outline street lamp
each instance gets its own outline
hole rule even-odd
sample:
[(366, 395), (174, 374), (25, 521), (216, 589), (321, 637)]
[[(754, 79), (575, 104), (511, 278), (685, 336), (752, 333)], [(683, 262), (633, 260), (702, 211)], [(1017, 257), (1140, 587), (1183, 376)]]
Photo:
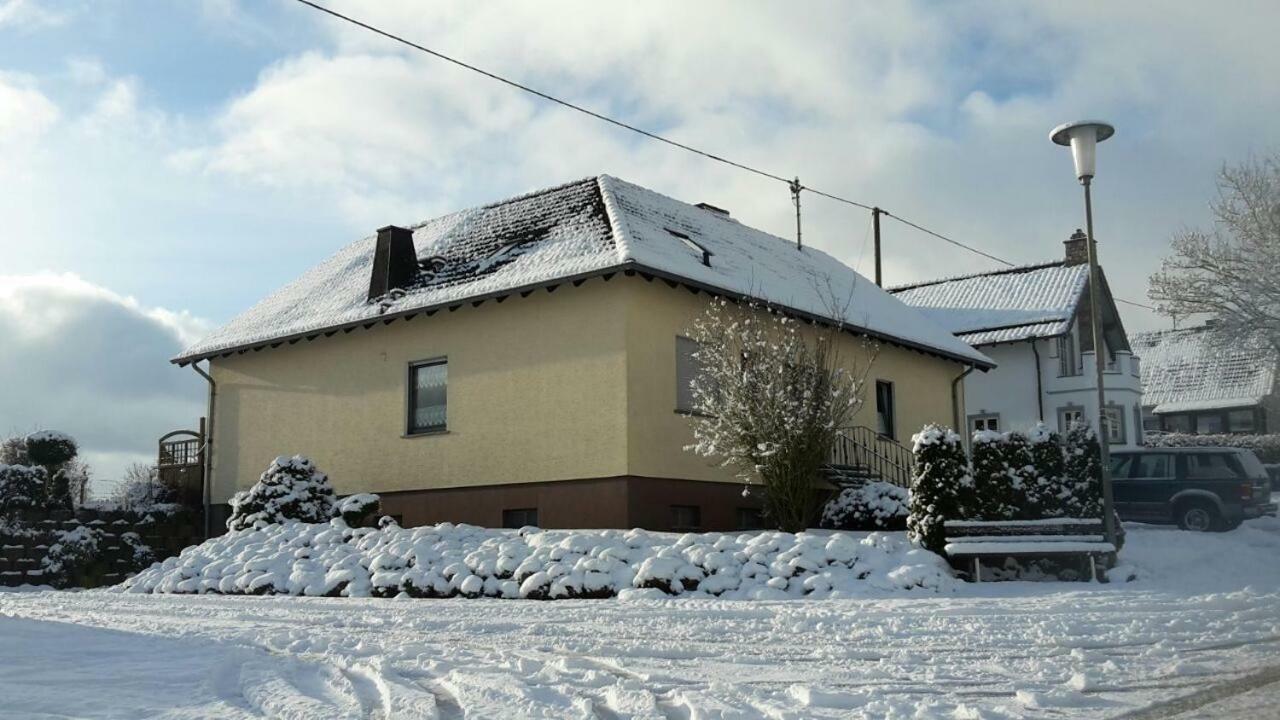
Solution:
[(1116, 541), (1116, 534), (1113, 495), (1109, 463), (1109, 444), (1103, 421), (1105, 410), (1103, 363), (1104, 346), (1099, 297), (1100, 282), (1093, 228), (1091, 198), (1091, 181), (1095, 173), (1096, 145), (1114, 135), (1114, 127), (1102, 121), (1080, 121), (1061, 125), (1051, 131), (1050, 138), (1054, 143), (1071, 148), (1077, 178), (1084, 188), (1088, 260), (1090, 276), (1090, 316), (1094, 350), (1098, 408), (1097, 425), (1101, 455), (1101, 477), (1103, 500), (1103, 521), (1106, 540), (1114, 545)]

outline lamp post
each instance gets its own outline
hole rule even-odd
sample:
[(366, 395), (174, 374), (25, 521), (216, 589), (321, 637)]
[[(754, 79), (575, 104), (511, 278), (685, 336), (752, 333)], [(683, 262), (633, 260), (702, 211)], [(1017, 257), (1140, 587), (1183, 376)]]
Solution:
[(1103, 363), (1104, 346), (1099, 297), (1100, 280), (1093, 229), (1091, 197), (1091, 182), (1095, 172), (1096, 145), (1114, 135), (1114, 127), (1102, 121), (1079, 121), (1058, 126), (1051, 131), (1050, 138), (1054, 143), (1071, 148), (1077, 178), (1083, 187), (1086, 213), (1087, 253), (1090, 277), (1090, 315), (1095, 361), (1095, 380), (1097, 388), (1097, 426), (1101, 456), (1101, 473), (1104, 531), (1107, 542), (1114, 544), (1116, 540), (1113, 494), (1110, 474), (1108, 434), (1104, 426), (1105, 402)]

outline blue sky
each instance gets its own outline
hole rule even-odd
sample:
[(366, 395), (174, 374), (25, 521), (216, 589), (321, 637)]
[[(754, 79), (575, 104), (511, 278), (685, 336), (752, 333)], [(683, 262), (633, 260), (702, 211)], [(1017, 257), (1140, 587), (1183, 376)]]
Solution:
[[(182, 343), (235, 314), (343, 245), (387, 223), (404, 223), (604, 171), (680, 198), (728, 207), (742, 221), (788, 236), (794, 219), (786, 188), (617, 131), (347, 27), (291, 0), (73, 1), (0, 0), (0, 282), (0, 327), (17, 328), (0, 354), (0, 383), (24, 389), (0, 401), (0, 432), (54, 425), (82, 437), (105, 477), (146, 456), (154, 437), (201, 414), (202, 386), (164, 362)], [(1068, 154), (1046, 140), (1050, 126), (1094, 115), (1115, 122), (1119, 133), (1100, 150), (1096, 214), (1104, 264), (1118, 294), (1140, 301), (1173, 232), (1206, 222), (1217, 167), (1280, 145), (1280, 93), (1271, 76), (1280, 59), (1269, 30), (1280, 24), (1280, 5), (1165, 2), (1157, 14), (1136, 5), (999, 2), (816, 3), (797, 8), (775, 3), (435, 3), (333, 1), (333, 6), (465, 59), (727, 156), (890, 210), (1020, 263), (1052, 260), (1082, 217)], [(986, 269), (990, 262), (887, 222), (885, 268), (890, 284)], [(805, 206), (806, 239), (868, 272), (867, 214), (809, 196)], [(40, 402), (68, 389), (32, 368), (53, 367), (49, 352), (75, 358), (89, 352), (102, 367), (65, 403)], [(107, 338), (69, 320), (107, 311), (115, 319)], [(1125, 307), (1130, 330), (1161, 326), (1165, 320)], [(112, 412), (85, 413), (79, 405), (111, 397)], [(74, 326), (76, 337), (48, 338)]]

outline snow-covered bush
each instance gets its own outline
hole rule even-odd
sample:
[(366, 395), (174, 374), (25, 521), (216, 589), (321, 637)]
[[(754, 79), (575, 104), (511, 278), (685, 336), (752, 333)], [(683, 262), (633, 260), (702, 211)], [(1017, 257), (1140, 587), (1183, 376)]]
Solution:
[(50, 545), (46, 554), (40, 562), (46, 582), (55, 587), (64, 588), (69, 586), (77, 574), (87, 567), (97, 556), (103, 537), (102, 532), (86, 525), (79, 525), (72, 529), (58, 531), (56, 541)]
[(1064, 499), (1070, 496), (1066, 483), (1062, 442), (1061, 437), (1055, 432), (1050, 431), (1043, 423), (1038, 423), (1031, 431), (1028, 436), (1031, 457), (1036, 476), (1036, 483), (1028, 488), (1027, 492), (1042, 518), (1061, 517), (1064, 511)]
[(0, 514), (10, 514), (26, 512), (43, 506), (46, 472), (43, 467), (20, 465), (0, 465)]
[(960, 436), (949, 428), (932, 424), (926, 426), (913, 437), (913, 478), (909, 501), (910, 512), (907, 523), (910, 538), (931, 551), (941, 553), (945, 543), (944, 522), (949, 519), (959, 519), (966, 516), (960, 502), (961, 495), (971, 495), (974, 484)]
[(45, 430), (29, 434), (26, 438), (26, 451), (30, 461), (38, 465), (48, 468), (52, 467), (57, 468), (74, 459), (78, 452), (78, 445), (72, 437), (64, 433), (50, 430)]
[(334, 514), (335, 494), (326, 475), (317, 469), (309, 459), (297, 455), (292, 457), (277, 457), (260, 477), (257, 483), (247, 490), (236, 493), (230, 500), (231, 514), (226, 523), (228, 530), (241, 530), (265, 525), (282, 523), (289, 520), (314, 523), (327, 521)]
[(846, 530), (904, 530), (909, 512), (909, 490), (886, 482), (869, 482), (859, 486), (844, 488), (824, 506), (821, 522), (823, 528)]
[(794, 531), (808, 527), (818, 508), (814, 485), (837, 439), (838, 429), (849, 424), (861, 403), (862, 383), (848, 359), (839, 357), (842, 329), (806, 325), (770, 307), (752, 303), (736, 304), (722, 298), (711, 301), (705, 313), (694, 321), (688, 335), (699, 347), (692, 355), (699, 367), (690, 384), (693, 403), (701, 411), (691, 418), (695, 443), (687, 448), (702, 456), (719, 458), (722, 466), (733, 467), (746, 482), (758, 482), (763, 488), (764, 517), (781, 528)]
[(118, 586), (116, 591), (170, 593), (274, 594), (328, 596), (482, 597), (540, 599), (677, 596), (734, 599), (767, 599), (849, 597), (876, 591), (913, 590), (950, 591), (958, 585), (943, 559), (893, 535), (874, 533), (861, 539), (843, 533), (821, 534), (770, 532), (734, 534), (655, 534), (641, 530), (545, 531), (534, 529), (494, 530), (450, 523), (405, 529), (393, 524), (380, 528), (351, 528), (339, 518), (323, 524), (283, 523), (230, 533), (184, 550), (181, 555), (156, 564)]
[(130, 550), (130, 562), (126, 572), (132, 573), (150, 566), (156, 559), (155, 553), (151, 547), (145, 543), (138, 533), (130, 531), (123, 533), (119, 536), (120, 542)]
[(1280, 434), (1249, 435), (1239, 434), (1199, 434), (1164, 432), (1147, 432), (1144, 437), (1144, 444), (1148, 447), (1199, 447), (1203, 446), (1240, 448), (1253, 450), (1263, 463), (1280, 463)]
[(1028, 435), (1019, 431), (1010, 431), (1005, 434), (1000, 445), (1001, 452), (1011, 487), (1012, 513), (1008, 519), (1040, 519), (1042, 510), (1039, 501), (1039, 476), (1035, 466)]
[(46, 486), (45, 506), (48, 510), (70, 512), (74, 511), (74, 505), (71, 487), (72, 480), (71, 471), (65, 467), (56, 471), (50, 481)]
[(380, 498), (377, 494), (365, 493), (358, 493), (343, 498), (335, 504), (333, 512), (335, 517), (340, 517), (349, 525), (355, 527), (362, 524), (380, 509)]
[(1101, 449), (1092, 426), (1082, 422), (1075, 422), (1069, 429), (1066, 438), (1064, 472), (1065, 477), (1062, 516), (1076, 518), (1102, 518)]
[(1006, 435), (994, 431), (982, 430), (974, 433), (972, 439), (972, 474), (974, 482), (972, 494), (962, 500), (965, 506), (967, 519), (989, 520), (993, 521), (1013, 519), (1017, 516), (1021, 492), (1018, 486), (1020, 480), (1015, 469), (1009, 466), (1004, 448)]

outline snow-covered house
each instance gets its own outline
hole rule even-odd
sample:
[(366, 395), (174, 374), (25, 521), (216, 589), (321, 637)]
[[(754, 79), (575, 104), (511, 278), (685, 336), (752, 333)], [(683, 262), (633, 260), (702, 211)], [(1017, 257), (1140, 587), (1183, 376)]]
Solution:
[(1144, 418), (1147, 430), (1192, 433), (1268, 433), (1280, 430), (1280, 399), (1276, 394), (1276, 373), (1278, 358), (1275, 349), (1259, 336), (1242, 337), (1215, 332), (1212, 324), (1189, 328), (1138, 333), (1133, 336), (1133, 349), (1143, 357), (1142, 369)]
[(688, 380), (694, 370), (691, 342), (682, 336), (713, 295), (763, 299), (809, 321), (831, 322), (831, 292), (847, 307), (848, 346), (840, 352), (851, 361), (866, 360), (866, 337), (880, 346), (858, 423), (903, 440), (926, 422), (951, 422), (959, 405), (953, 383), (966, 369), (992, 367), (987, 357), (823, 252), (747, 227), (715, 207), (690, 205), (606, 175), (455, 213), (408, 228), (387, 227), (348, 246), (183, 352), (174, 362), (183, 365), (206, 361), (212, 381), (210, 489), (215, 510), (281, 454), (304, 453), (330, 474), (339, 492), (381, 493), (385, 511), (408, 524), (458, 520), (487, 526), (618, 527), (732, 529), (756, 522), (758, 494), (745, 498), (730, 471), (682, 449), (692, 441)]
[[(1065, 257), (1061, 261), (903, 286), (891, 289), (897, 298), (917, 308), (998, 363), (992, 372), (971, 374), (964, 379), (967, 430), (1026, 430), (1040, 420), (1064, 433), (1072, 420), (1097, 418), (1095, 355), (1090, 321), (1089, 276), (1085, 236), (1079, 230), (1066, 241)], [(1137, 447), (1142, 445), (1140, 362), (1133, 352), (1103, 273), (1101, 289), (1104, 348), (1104, 383), (1109, 439), (1113, 446)]]

